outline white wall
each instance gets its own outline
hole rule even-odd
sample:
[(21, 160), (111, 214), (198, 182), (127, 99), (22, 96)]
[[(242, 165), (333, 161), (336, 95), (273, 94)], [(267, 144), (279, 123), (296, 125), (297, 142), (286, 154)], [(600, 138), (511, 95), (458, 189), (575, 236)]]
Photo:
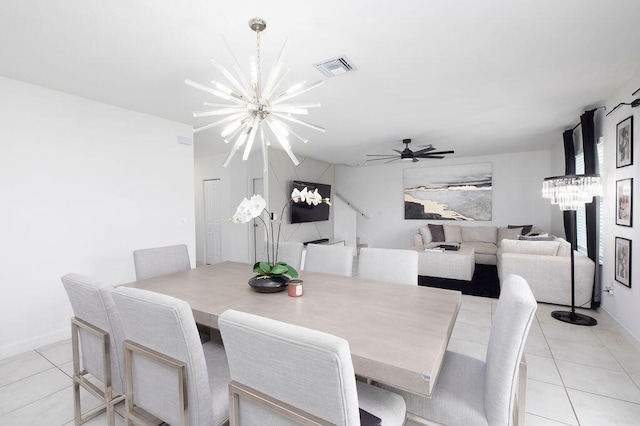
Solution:
[(524, 224), (533, 224), (546, 230), (550, 229), (551, 206), (549, 202), (541, 197), (542, 180), (550, 175), (551, 151), (534, 151), (532, 152), (461, 158), (452, 158), (441, 160), (422, 160), (416, 163), (399, 162), (378, 166), (354, 167), (342, 165), (336, 166), (336, 187), (339, 193), (369, 216), (368, 219), (358, 215), (358, 235), (372, 247), (407, 248), (412, 246), (412, 237), (418, 228), (430, 222), (426, 220), (405, 220), (403, 198), (403, 170), (412, 167), (437, 167), (491, 162), (492, 166), (493, 180), (493, 209), (491, 221), (477, 222), (466, 222), (465, 225), (495, 225), (500, 226)]
[[(243, 198), (251, 195), (251, 180), (254, 175), (251, 171), (253, 163), (239, 161), (235, 161), (226, 168), (221, 167), (228, 153), (212, 154), (199, 157), (196, 149), (195, 166), (195, 177), (194, 181), (195, 189), (196, 241), (196, 260), (198, 265), (203, 265), (205, 261), (205, 239), (203, 181), (210, 179), (221, 179), (221, 251), (220, 255), (222, 261), (250, 262), (250, 241), (252, 228), (249, 223), (244, 225), (231, 223), (227, 219), (232, 217)], [(196, 134), (196, 145), (216, 142)], [(261, 156), (260, 151), (255, 155)]]
[[(640, 235), (638, 228), (640, 224), (638, 213), (640, 200), (638, 189), (640, 182), (640, 157), (638, 153), (640, 149), (640, 110), (625, 105), (603, 120), (604, 148), (604, 161), (603, 186), (605, 208), (604, 227), (604, 260), (602, 280), (604, 286), (610, 281), (614, 286), (614, 295), (604, 294), (602, 298), (602, 307), (608, 312), (638, 339), (640, 339), (640, 317), (637, 313), (640, 309), (640, 238), (633, 238)], [(615, 221), (615, 203), (616, 181), (624, 178), (634, 178), (633, 227), (616, 226)], [(630, 116), (634, 117), (633, 165), (616, 169), (616, 124)], [(614, 280), (615, 257), (614, 252), (615, 237), (622, 237), (632, 240), (632, 287), (628, 288)], [(629, 102), (639, 96), (632, 97), (632, 93), (640, 86), (640, 74), (605, 101), (609, 111), (620, 102)]]
[(60, 279), (62, 275), (71, 271), (96, 276), (115, 284), (135, 280), (132, 251), (137, 248), (184, 243), (188, 244), (192, 262), (195, 258), (193, 172), (193, 147), (176, 143), (178, 136), (191, 138), (192, 132), (188, 126), (0, 77), (0, 207), (1, 238), (0, 261), (0, 359), (70, 336), (71, 309)]

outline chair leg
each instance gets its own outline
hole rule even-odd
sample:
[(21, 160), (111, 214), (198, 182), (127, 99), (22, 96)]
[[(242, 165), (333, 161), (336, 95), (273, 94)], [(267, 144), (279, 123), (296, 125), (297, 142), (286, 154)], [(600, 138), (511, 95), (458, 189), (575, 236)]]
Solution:
[(525, 406), (526, 400), (526, 393), (527, 371), (527, 367), (526, 358), (523, 352), (519, 365), (517, 399), (515, 402), (514, 413), (514, 426), (525, 426), (526, 410)]

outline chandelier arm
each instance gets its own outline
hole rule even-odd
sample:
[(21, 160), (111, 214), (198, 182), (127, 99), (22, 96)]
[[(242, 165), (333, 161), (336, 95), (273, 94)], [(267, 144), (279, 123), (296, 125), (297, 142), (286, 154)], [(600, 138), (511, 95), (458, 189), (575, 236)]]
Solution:
[(292, 108), (312, 108), (321, 107), (321, 103), (315, 102), (317, 103), (312, 103), (292, 104), (278, 104), (277, 107), (271, 107), (271, 109), (276, 108), (280, 109), (281, 108), (287, 108), (291, 107)]
[(193, 117), (196, 118), (214, 116), (232, 114), (237, 113), (239, 112), (237, 108), (226, 108), (228, 109), (224, 109), (205, 111), (194, 111), (193, 113)]
[(248, 129), (250, 124), (246, 123), (242, 128), (242, 131), (238, 137), (229, 154), (223, 163), (223, 167), (227, 167), (229, 163), (239, 149), (244, 143), (248, 135), (247, 129)]
[(236, 74), (240, 77), (240, 81), (245, 88), (245, 89), (248, 94), (252, 91), (250, 90), (251, 86), (248, 81), (245, 75), (242, 71), (242, 69), (236, 57), (223, 35), (221, 35), (224, 43), (233, 61), (233, 67)]
[(268, 108), (272, 112), (303, 115), (308, 115), (309, 113), (307, 109), (292, 107), (284, 107), (284, 108), (280, 106), (272, 106)]
[(201, 84), (191, 80), (185, 79), (185, 84), (211, 94), (217, 97), (242, 105), (246, 105), (246, 101), (226, 94), (215, 89)]
[(243, 112), (232, 115), (228, 116), (218, 121), (196, 128), (193, 129), (193, 132), (195, 133), (223, 124), (235, 120), (246, 114)]
[(251, 128), (249, 134), (243, 155), (242, 160), (245, 161), (247, 160), (251, 151), (257, 132), (261, 120), (254, 120)]
[(234, 92), (233, 90), (222, 83), (214, 80), (212, 80), (211, 83), (214, 88), (225, 94), (229, 96), (231, 96), (237, 99), (241, 99), (242, 101), (246, 102), (250, 101), (251, 98), (243, 95), (244, 94)]
[(227, 143), (236, 136), (242, 127), (251, 117), (251, 115), (239, 114), (238, 119), (226, 126), (220, 134), (221, 137), (226, 138), (223, 142)]
[(250, 99), (251, 96), (248, 90), (239, 82), (237, 80), (225, 67), (220, 64), (214, 59), (210, 60), (214, 66), (219, 70), (228, 81), (246, 97)]
[(213, 103), (205, 101), (203, 104), (205, 106), (220, 108), (227, 108), (242, 109), (246, 109), (246, 105), (233, 104)]
[(268, 147), (267, 149), (268, 141), (268, 136), (266, 131), (265, 130), (265, 126), (263, 121), (260, 121), (259, 125), (260, 127), (261, 144), (262, 150), (263, 156), (262, 154), (263, 160), (263, 171), (266, 172), (268, 171)]
[(288, 125), (280, 120), (279, 120), (277, 125), (281, 126), (288, 132), (302, 142), (306, 144), (308, 141), (308, 139), (304, 138), (299, 135)]
[(285, 137), (280, 134), (274, 127), (272, 123), (272, 120), (269, 116), (266, 121), (268, 126), (276, 137), (276, 138), (285, 152), (286, 152), (295, 166), (300, 165), (298, 160), (291, 150), (290, 146), (288, 142)]
[(294, 117), (279, 113), (273, 112), (272, 115), (293, 122), (313, 129), (321, 132), (325, 132), (326, 130), (325, 128), (303, 120)]
[(296, 85), (293, 86), (284, 92), (278, 95), (275, 100), (270, 103), (273, 105), (278, 104), (285, 100), (299, 95), (323, 84), (325, 82), (322, 80), (318, 80), (317, 82), (311, 83), (305, 85), (296, 90), (292, 90)]
[(267, 99), (271, 98), (276, 89), (283, 83), (286, 77), (287, 77), (291, 70), (288, 67), (284, 72), (280, 78), (273, 86), (269, 92), (270, 93), (265, 93), (265, 99)]
[(266, 83), (264, 87), (264, 98), (267, 100), (272, 93), (273, 85), (277, 80), (278, 75), (282, 69), (283, 63), (282, 59), (288, 42), (288, 38), (285, 38), (283, 45), (273, 68), (270, 73)]

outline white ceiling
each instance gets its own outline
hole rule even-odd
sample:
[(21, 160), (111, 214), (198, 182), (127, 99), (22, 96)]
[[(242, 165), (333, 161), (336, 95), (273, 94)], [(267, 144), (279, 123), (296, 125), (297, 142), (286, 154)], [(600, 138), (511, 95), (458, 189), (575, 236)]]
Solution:
[[(640, 0), (408, 0), (396, 1), (208, 0), (1, 0), (0, 5), (0, 75), (196, 126), (210, 122), (205, 119), (192, 119), (192, 111), (202, 109), (203, 93), (183, 84), (186, 77), (203, 83), (223, 79), (209, 61), (213, 57), (230, 67), (231, 61), (219, 35), (223, 34), (243, 66), (255, 51), (255, 35), (246, 25), (250, 17), (264, 17), (268, 26), (262, 34), (262, 67), (269, 71), (286, 37), (290, 37), (284, 64), (291, 68), (290, 81), (326, 79), (311, 64), (343, 54), (354, 63), (358, 71), (326, 80), (324, 85), (295, 99), (321, 102), (322, 108), (312, 109), (308, 120), (327, 128), (324, 134), (301, 127), (296, 129), (310, 139), (306, 145), (294, 141), (293, 152), (334, 163), (362, 164), (367, 153), (382, 154), (403, 148), (402, 138), (413, 138), (413, 148), (430, 143), (439, 149), (455, 149), (455, 157), (544, 149), (561, 140), (561, 131), (576, 125), (583, 110), (603, 105), (604, 100), (640, 71)], [(197, 141), (211, 151), (228, 149), (215, 130), (209, 130)]]

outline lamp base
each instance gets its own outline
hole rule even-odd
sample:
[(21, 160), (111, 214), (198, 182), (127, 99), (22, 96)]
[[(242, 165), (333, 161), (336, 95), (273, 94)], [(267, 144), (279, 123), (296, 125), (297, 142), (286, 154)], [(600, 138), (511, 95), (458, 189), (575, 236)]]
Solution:
[(552, 317), (558, 320), (576, 325), (589, 326), (593, 326), (597, 324), (597, 320), (589, 316), (569, 311), (553, 311), (551, 314)]

